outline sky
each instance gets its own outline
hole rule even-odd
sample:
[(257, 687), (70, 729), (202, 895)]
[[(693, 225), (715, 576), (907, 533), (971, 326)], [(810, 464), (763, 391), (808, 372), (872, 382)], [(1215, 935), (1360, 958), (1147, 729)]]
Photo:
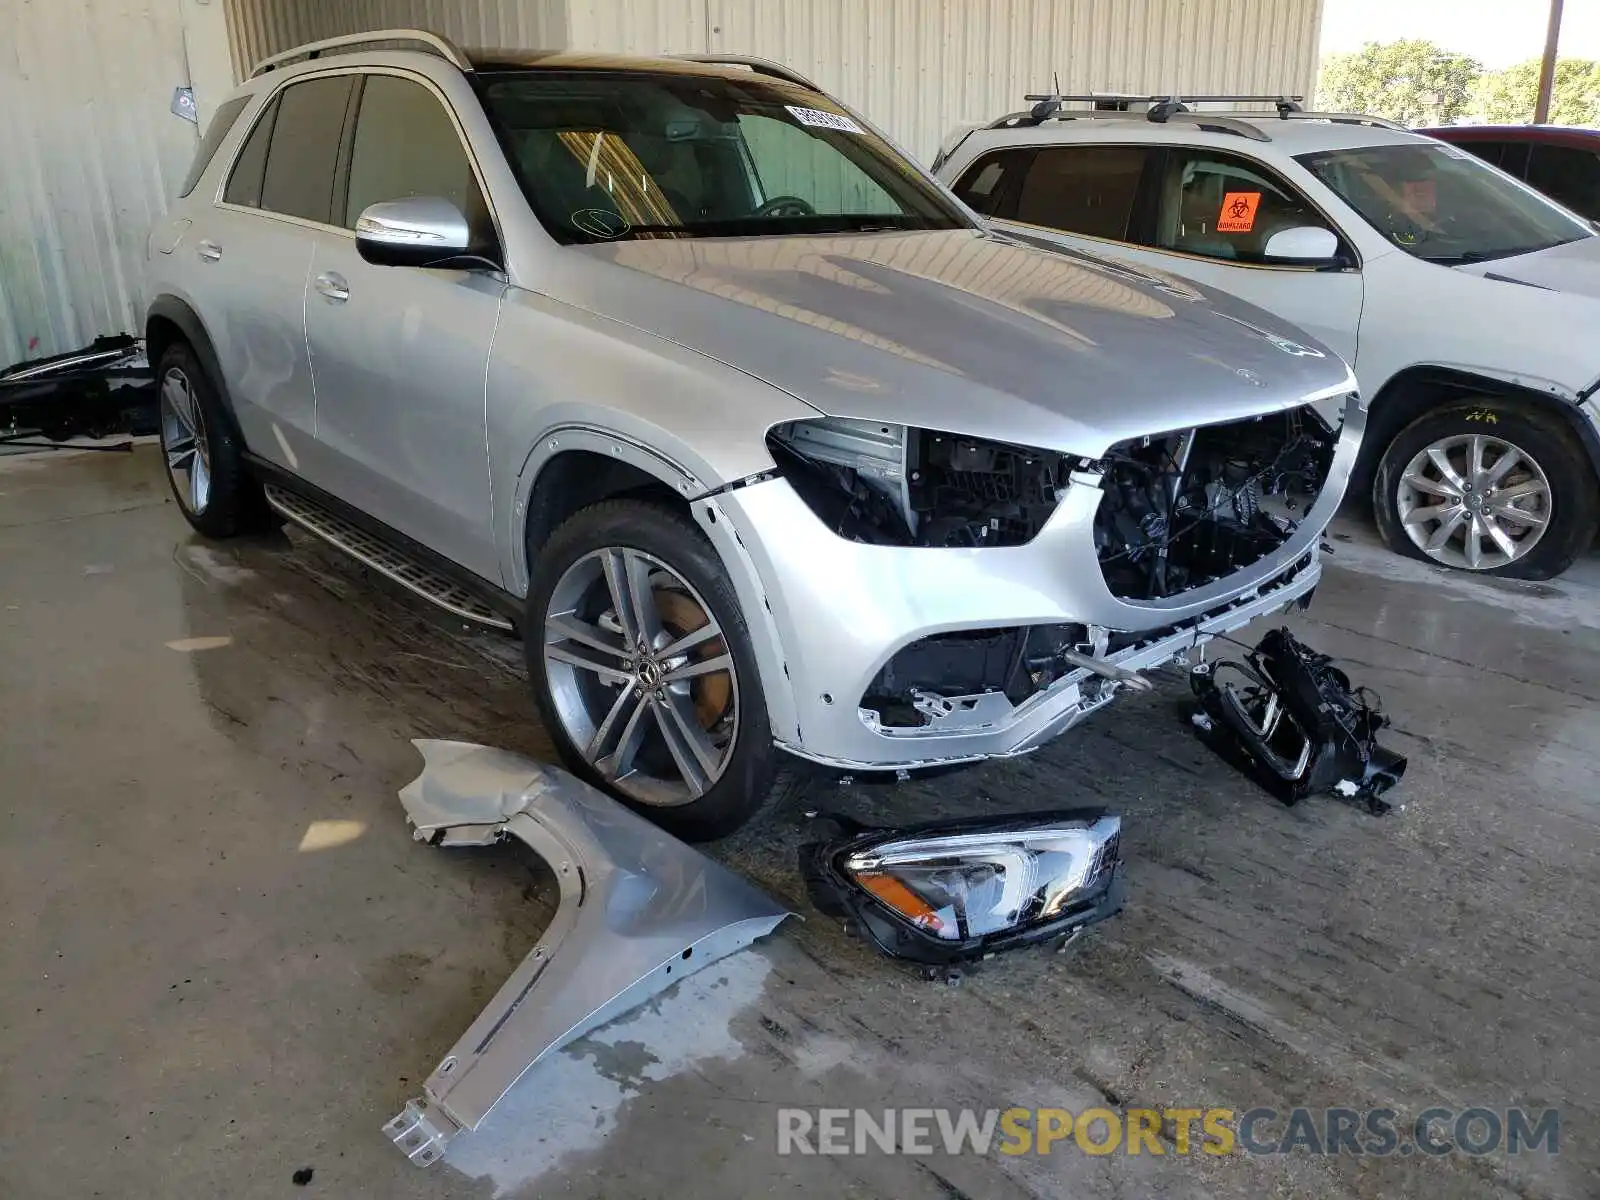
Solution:
[[(1387, 42), (1403, 38), (1427, 38), (1448, 50), (1468, 54), (1493, 70), (1542, 55), (1549, 12), (1548, 0), (1325, 0), (1320, 50), (1322, 54), (1358, 50), (1367, 41)], [(1565, 0), (1560, 50), (1561, 56), (1600, 59), (1600, 0)]]

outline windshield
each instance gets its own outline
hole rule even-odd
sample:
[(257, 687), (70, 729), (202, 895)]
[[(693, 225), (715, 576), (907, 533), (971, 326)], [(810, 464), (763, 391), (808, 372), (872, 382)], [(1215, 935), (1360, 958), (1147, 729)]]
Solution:
[(1396, 246), (1424, 260), (1447, 265), (1487, 261), (1537, 251), (1593, 235), (1587, 223), (1490, 168), (1461, 148), (1440, 143), (1420, 142), (1298, 155), (1298, 160)]
[(696, 74), (531, 70), (487, 75), (480, 84), (482, 96), (534, 210), (554, 236), (565, 243), (589, 243), (648, 237), (713, 237), (967, 228), (971, 221), (911, 164), (820, 94), (763, 79), (735, 80)]

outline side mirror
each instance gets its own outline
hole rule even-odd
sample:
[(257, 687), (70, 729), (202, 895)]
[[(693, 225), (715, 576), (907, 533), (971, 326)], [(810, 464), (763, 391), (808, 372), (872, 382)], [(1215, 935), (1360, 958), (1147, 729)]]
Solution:
[(373, 204), (363, 211), (356, 224), (357, 249), (363, 259), (376, 265), (403, 266), (424, 266), (470, 252), (471, 230), (465, 217), (452, 201), (436, 196), (416, 196), (398, 200)]
[(1323, 227), (1303, 226), (1280, 230), (1269, 237), (1262, 254), (1266, 260), (1309, 264), (1326, 264), (1338, 259), (1339, 247), (1337, 235)]

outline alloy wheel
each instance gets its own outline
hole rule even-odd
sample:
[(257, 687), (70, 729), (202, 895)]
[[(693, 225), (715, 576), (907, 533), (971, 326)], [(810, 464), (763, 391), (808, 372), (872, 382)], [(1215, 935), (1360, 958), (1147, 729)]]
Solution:
[(173, 366), (163, 376), (160, 394), (160, 420), (162, 444), (168, 473), (172, 480), (175, 493), (187, 512), (194, 516), (204, 514), (209, 502), (211, 485), (210, 452), (202, 409), (190, 379), (182, 369)]
[(1397, 514), (1409, 538), (1428, 557), (1452, 568), (1486, 570), (1503, 567), (1528, 555), (1543, 537), (1552, 517), (1552, 490), (1545, 472), (1529, 453), (1508, 441), (1483, 434), (1463, 434), (1439, 439), (1415, 454), (1401, 475), (1396, 498)]
[(678, 572), (656, 557), (632, 548), (606, 547), (587, 554), (569, 567), (555, 586), (545, 615), (543, 657), (550, 693), (567, 737), (602, 778), (629, 798), (646, 805), (669, 807), (691, 803), (706, 793), (723, 775), (734, 751), (739, 715), (739, 683), (727, 638), (702, 597)]

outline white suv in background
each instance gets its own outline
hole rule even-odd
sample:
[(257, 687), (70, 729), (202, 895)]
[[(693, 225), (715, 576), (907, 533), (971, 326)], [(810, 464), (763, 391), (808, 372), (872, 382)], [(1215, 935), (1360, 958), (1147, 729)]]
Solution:
[(1030, 244), (1093, 251), (1228, 291), (1301, 326), (1350, 361), (1372, 412), (1355, 488), (1372, 483), (1378, 525), (1394, 550), (1457, 568), (1531, 579), (1557, 575), (1593, 542), (1600, 511), (1596, 394), (1600, 384), (1600, 239), (1588, 222), (1458, 148), (1366, 116), (1308, 114), (1286, 99), (1267, 115), (1190, 112), (1180, 98), (1148, 98), (1145, 112), (1069, 111), (1064, 104), (1092, 97), (1050, 97), (1023, 112), (950, 138), (935, 165), (935, 172), (998, 230)]

